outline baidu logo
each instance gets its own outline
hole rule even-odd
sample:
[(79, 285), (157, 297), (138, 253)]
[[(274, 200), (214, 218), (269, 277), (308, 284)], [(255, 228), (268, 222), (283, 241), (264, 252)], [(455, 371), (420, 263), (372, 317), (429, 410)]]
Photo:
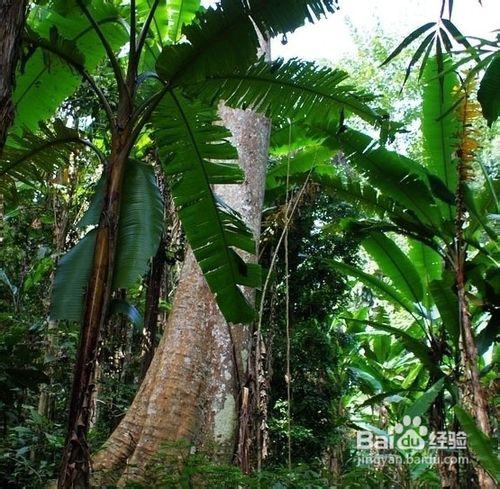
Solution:
[(405, 415), (402, 420), (394, 426), (394, 433), (389, 433), (382, 435), (377, 435), (369, 431), (357, 431), (356, 445), (359, 450), (370, 450), (372, 449), (379, 450), (395, 449), (413, 451), (425, 449), (426, 443), (425, 438), (429, 433), (428, 428), (422, 424), (422, 419), (418, 416), (413, 417)]
[(428, 433), (428, 428), (422, 424), (422, 420), (418, 415), (413, 418), (407, 415), (405, 415), (401, 423), (397, 423), (394, 427), (394, 431), (397, 435), (396, 447), (401, 450), (421, 450), (425, 447), (426, 443), (423, 437), (425, 437)]

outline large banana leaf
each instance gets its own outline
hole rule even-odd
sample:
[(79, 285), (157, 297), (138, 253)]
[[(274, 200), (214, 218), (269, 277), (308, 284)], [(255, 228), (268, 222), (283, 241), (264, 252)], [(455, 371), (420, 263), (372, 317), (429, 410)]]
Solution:
[(415, 267), (422, 282), (424, 291), (424, 306), (430, 308), (433, 302), (432, 297), (429, 290), (429, 286), (432, 281), (440, 278), (442, 269), (442, 259), (438, 252), (420, 241), (413, 239), (408, 239), (409, 249), (408, 256), (414, 266)]
[(432, 281), (441, 277), (442, 267), (442, 257), (433, 249), (419, 241), (412, 239), (408, 239), (409, 249), (408, 255), (422, 280), (425, 287), (427, 287)]
[[(82, 77), (58, 56), (46, 50), (37, 49), (30, 57), (16, 77), (16, 86), (13, 96), (16, 107), (16, 116), (12, 132), (20, 136), (24, 129), (36, 130), (39, 122), (47, 119), (52, 116), (61, 103), (77, 89), (82, 81)], [(60, 46), (64, 39), (67, 47), (72, 46), (74, 51), (66, 50), (75, 60), (84, 64), (87, 71), (92, 72), (104, 57), (105, 52), (94, 30), (74, 2), (57, 2), (57, 6), (37, 6), (31, 13), (30, 22), (35, 34), (45, 39), (49, 45), (56, 42)], [(126, 42), (127, 34), (124, 28), (120, 26), (121, 20), (120, 12), (112, 3), (100, 0), (89, 3), (88, 7), (101, 28), (112, 47), (117, 50)], [(85, 58), (77, 53), (85, 53)], [(58, 36), (54, 35), (56, 29)]]
[(312, 145), (294, 152), (293, 156), (285, 155), (273, 166), (268, 170), (266, 178), (266, 191), (269, 191), (284, 184), (286, 181), (287, 173), (291, 177), (309, 173), (311, 170), (322, 175), (333, 175), (334, 169), (330, 161), (331, 155), (331, 151), (323, 145)]
[[(440, 179), (451, 193), (455, 193), (457, 182), (457, 172), (456, 165), (453, 160), (453, 155), (456, 149), (456, 137), (458, 126), (456, 115), (451, 109), (456, 99), (456, 92), (459, 85), (458, 79), (454, 71), (450, 69), (453, 61), (447, 56), (442, 59), (442, 67), (437, 57), (429, 60), (424, 71), (424, 79), (422, 117), (422, 131), (423, 135), (425, 164), (429, 171)], [(452, 205), (439, 202), (440, 206), (449, 220), (453, 220), (454, 212)], [(440, 73), (443, 69), (447, 73)]]
[(89, 281), (96, 236), (95, 228), (88, 233), (71, 249), (59, 260), (53, 284), (52, 297), (50, 315), (51, 319), (58, 320), (81, 321), (84, 307), (84, 296)]
[(358, 131), (348, 129), (340, 133), (330, 135), (324, 143), (334, 150), (342, 149), (348, 160), (354, 164), (360, 172), (364, 173), (370, 179), (370, 183), (381, 191), (383, 195), (392, 199), (411, 212), (424, 224), (439, 229), (440, 227), (440, 216), (436, 202), (425, 179), (425, 169), (418, 169), (417, 163), (395, 152), (387, 150), (369, 137)]
[(172, 42), (178, 42), (181, 37), (183, 27), (191, 22), (194, 18), (196, 13), (200, 7), (200, 0), (166, 0), (167, 24), (167, 37)]
[(392, 286), (384, 282), (380, 279), (361, 270), (356, 267), (334, 260), (328, 258), (327, 262), (330, 266), (341, 273), (357, 278), (368, 287), (375, 289), (378, 293), (380, 295), (394, 304), (401, 307), (411, 314), (413, 315), (418, 312), (411, 299)]
[(338, 119), (341, 109), (347, 114), (354, 114), (374, 125), (383, 125), (384, 115), (371, 108), (368, 104), (374, 97), (357, 89), (351, 85), (343, 83), (348, 77), (347, 73), (340, 70), (318, 67), (315, 63), (294, 59), (287, 61), (279, 59), (270, 64), (262, 60), (245, 71), (219, 71), (208, 75), (204, 81), (189, 90), (208, 100), (224, 99), (228, 105), (238, 107), (251, 107), (278, 120), (299, 120), (307, 118), (309, 122)]
[(159, 245), (163, 227), (163, 204), (161, 195), (156, 182), (156, 178), (152, 167), (138, 162), (129, 162), (123, 186), (122, 209), (120, 216), (115, 270), (113, 278), (113, 289), (128, 288), (134, 284), (147, 270), (149, 259), (155, 255)]
[[(166, 45), (178, 42), (182, 34), (182, 28), (193, 20), (197, 11), (200, 9), (200, 0), (160, 0), (156, 8), (150, 24), (148, 41), (146, 43), (145, 50), (142, 55), (146, 60), (143, 65), (149, 70), (153, 68), (156, 60), (162, 48)], [(137, 22), (142, 25), (150, 14), (151, 8), (155, 5), (155, 0), (136, 0)]]
[(347, 321), (361, 323), (372, 327), (376, 329), (388, 332), (401, 340), (409, 352), (413, 353), (427, 368), (431, 372), (442, 377), (444, 375), (434, 361), (432, 352), (428, 346), (419, 338), (415, 338), (403, 330), (384, 324), (368, 320), (360, 320), (349, 318), (343, 318)]
[[(373, 346), (373, 352), (375, 353), (376, 359), (378, 363), (382, 364), (388, 360), (391, 350), (391, 338), (390, 334), (378, 334), (373, 336), (371, 342)], [(390, 324), (390, 319), (388, 313), (383, 308), (379, 308), (376, 312), (374, 319), (376, 322), (384, 324)]]
[(376, 188), (370, 185), (363, 184), (360, 180), (352, 178), (347, 179), (343, 179), (338, 176), (322, 178), (321, 182), (326, 191), (331, 190), (334, 194), (343, 199), (370, 212), (374, 212), (381, 218), (387, 215), (396, 215), (401, 218), (405, 217), (395, 201), (385, 195), (381, 194)]
[(244, 262), (236, 252), (234, 248), (255, 254), (256, 248), (252, 233), (237, 214), (227, 207), (212, 191), (212, 185), (243, 182), (244, 175), (237, 162), (237, 153), (228, 141), (229, 131), (219, 124), (216, 109), (188, 100), (177, 93), (169, 92), (160, 104), (153, 117), (154, 134), (162, 165), (169, 182), (173, 198), (189, 243), (222, 312), (229, 322), (250, 322), (254, 317), (254, 311), (240, 290), (239, 285), (254, 287), (260, 285), (260, 268), (256, 265)]
[(500, 482), (500, 463), (493, 447), (492, 440), (488, 437), (477, 427), (475, 422), (468, 412), (459, 406), (455, 406), (454, 411), (462, 428), (467, 435), (467, 442), (468, 446), (476, 456), (481, 466), (498, 482)]
[(459, 318), (459, 308), (457, 296), (454, 290), (454, 278), (447, 274), (442, 279), (430, 281), (429, 288), (430, 292), (439, 312), (443, 326), (448, 334), (452, 344), (457, 350), (460, 333)]
[(491, 316), (486, 327), (484, 327), (476, 337), (476, 342), (478, 353), (479, 355), (483, 355), (490, 347), (494, 343), (500, 342), (500, 334), (498, 330), (498, 324), (500, 324), (500, 310), (496, 309), (497, 310), (492, 311)]
[[(130, 161), (127, 165), (124, 177), (123, 192), (119, 225), (113, 289), (130, 287), (146, 272), (149, 260), (155, 254), (158, 247), (163, 227), (163, 205), (152, 167), (138, 162)], [(81, 321), (84, 309), (84, 294), (89, 278), (92, 262), (95, 239), (95, 230), (92, 230), (65, 255), (60, 260), (55, 277), (51, 311), (51, 318), (60, 320)], [(95, 196), (85, 216), (80, 222), (80, 226), (94, 225), (98, 223), (103, 203), (104, 191), (104, 179), (97, 186)]]
[(393, 286), (408, 298), (409, 301), (416, 303), (422, 302), (423, 298), (423, 286), (419, 275), (416, 269), (410, 260), (402, 250), (391, 239), (380, 233), (373, 233), (363, 240), (362, 245), (377, 264), (379, 268), (391, 281)]
[(264, 0), (221, 0), (216, 7), (211, 7), (202, 13), (198, 13), (194, 22), (184, 27), (182, 31), (188, 42), (167, 46), (158, 59), (157, 68), (158, 74), (173, 87), (190, 82), (203, 80), (206, 76), (223, 73), (229, 74), (240, 68), (244, 69), (256, 59), (259, 41), (255, 28), (270, 37), (290, 32), (303, 25), (306, 19), (312, 22), (328, 12), (334, 12), (336, 5), (336, 0), (279, 0), (271, 2)]

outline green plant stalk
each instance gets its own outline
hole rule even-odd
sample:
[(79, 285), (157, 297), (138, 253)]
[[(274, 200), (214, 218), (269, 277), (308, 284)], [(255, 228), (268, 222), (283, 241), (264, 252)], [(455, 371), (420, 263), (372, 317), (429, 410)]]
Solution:
[(100, 332), (106, 318), (111, 295), (116, 251), (124, 170), (133, 142), (135, 81), (137, 76), (137, 62), (135, 58), (141, 54), (134, 52), (134, 59), (129, 60), (126, 82), (110, 48), (101, 31), (96, 28), (107, 51), (115, 72), (119, 89), (119, 99), (116, 117), (111, 125), (111, 153), (106, 170), (107, 174), (106, 193), (97, 231), (91, 272), (86, 294), (84, 316), (82, 324), (72, 387), (67, 434), (58, 481), (58, 489), (87, 489), (90, 485), (90, 453), (86, 438), (89, 427), (93, 386), (92, 379), (95, 368), (97, 348)]

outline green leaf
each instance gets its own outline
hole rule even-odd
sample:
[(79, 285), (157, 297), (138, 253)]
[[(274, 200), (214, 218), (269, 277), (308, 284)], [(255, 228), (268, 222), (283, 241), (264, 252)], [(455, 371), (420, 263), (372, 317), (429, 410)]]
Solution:
[(77, 151), (79, 145), (91, 145), (80, 137), (79, 132), (64, 125), (57, 119), (52, 127), (41, 124), (39, 133), (25, 132), (22, 138), (12, 134), (9, 139), (8, 146), (4, 147), (0, 160), (0, 190), (4, 191), (17, 180), (32, 185), (36, 182), (46, 183), (45, 177), (57, 168), (65, 167), (68, 163), (69, 155)]
[(415, 162), (395, 152), (387, 150), (365, 134), (351, 129), (348, 129), (338, 134), (332, 135), (325, 140), (324, 144), (333, 149), (342, 149), (348, 161), (352, 163), (370, 179), (370, 183), (381, 191), (385, 197), (389, 197), (416, 215), (421, 222), (427, 225), (439, 227), (440, 218), (436, 203), (428, 187), (425, 170)]
[(405, 73), (405, 77), (403, 81), (403, 88), (406, 83), (411, 73), (413, 67), (419, 60), (424, 55), (422, 64), (426, 63), (427, 58), (426, 54), (428, 49), (432, 47), (432, 42), (435, 36), (435, 32), (433, 31), (424, 39), (418, 48), (414, 53), (408, 65)]
[(371, 108), (368, 104), (374, 97), (348, 84), (342, 83), (349, 77), (344, 71), (320, 67), (311, 62), (294, 59), (287, 61), (279, 59), (271, 63), (262, 60), (245, 71), (218, 72), (208, 76), (202, 83), (189, 87), (189, 92), (210, 101), (222, 99), (230, 106), (244, 108), (250, 107), (271, 117), (280, 120), (299, 120), (307, 118), (309, 122), (337, 119), (341, 110), (348, 114), (354, 114), (374, 125), (383, 125), (386, 115)]
[[(163, 228), (163, 205), (152, 167), (131, 160), (126, 167), (124, 178), (120, 218), (119, 223), (113, 289), (128, 288), (136, 283), (139, 277), (147, 271), (149, 259), (156, 253)], [(81, 321), (84, 309), (84, 291), (89, 280), (93, 257), (96, 230), (94, 229), (78, 242), (60, 261), (56, 271), (52, 303), (51, 317), (58, 320)], [(97, 224), (103, 204), (104, 184), (97, 184), (97, 191), (86, 215), (83, 219), (85, 226)]]
[[(456, 89), (459, 85), (458, 79), (454, 72), (450, 71), (444, 73), (440, 71), (448, 70), (452, 63), (450, 56), (445, 56), (442, 60), (443, 70), (440, 70), (440, 63), (437, 57), (431, 59), (424, 71), (424, 79), (422, 117), (422, 129), (424, 144), (424, 159), (427, 169), (436, 177), (443, 182), (449, 193), (454, 194), (456, 189), (457, 181), (456, 166), (453, 160), (453, 155), (456, 149), (456, 136), (458, 128), (458, 122), (453, 111), (442, 117), (453, 104), (456, 96)], [(453, 219), (454, 211), (450, 203), (446, 205), (440, 202), (439, 207), (445, 211), (448, 219)]]
[(409, 415), (412, 419), (416, 416), (421, 416), (425, 414), (431, 406), (439, 394), (442, 390), (444, 386), (445, 379), (441, 378), (435, 383), (426, 391), (405, 411), (405, 415)]
[(413, 239), (408, 239), (409, 249), (408, 256), (416, 269), (422, 281), (424, 290), (424, 305), (429, 308), (433, 302), (432, 297), (429, 290), (429, 286), (432, 281), (441, 278), (442, 264), (443, 260), (439, 254), (433, 249), (421, 242)]
[(214, 195), (211, 185), (243, 182), (244, 175), (237, 162), (237, 153), (227, 140), (231, 133), (219, 124), (215, 108), (191, 101), (170, 91), (160, 104), (153, 118), (154, 134), (163, 168), (168, 179), (174, 201), (188, 241), (223, 314), (229, 322), (248, 322), (254, 319), (254, 310), (242, 294), (239, 285), (254, 287), (260, 286), (260, 269), (257, 265), (244, 262), (233, 248), (255, 253), (255, 244), (252, 233), (237, 214)]
[(382, 273), (388, 277), (394, 286), (412, 302), (422, 302), (423, 298), (423, 286), (419, 274), (410, 260), (392, 240), (380, 233), (372, 233), (369, 237), (362, 241), (362, 245), (370, 256), (374, 259)]
[(500, 311), (496, 309), (492, 311), (490, 320), (484, 329), (477, 335), (476, 342), (478, 353), (479, 355), (483, 355), (490, 347), (494, 343), (500, 341), (499, 333), (498, 328), (498, 324), (500, 324)]
[[(475, 50), (468, 41), (467, 39), (460, 31), (452, 22), (451, 20), (447, 19), (441, 19), (441, 20), (448, 31), (458, 43), (462, 44), (466, 49), (471, 50)], [(478, 58), (475, 59), (478, 60)]]
[(481, 210), (478, 205), (477, 200), (471, 188), (467, 184), (463, 183), (462, 186), (464, 203), (471, 216), (476, 220), (487, 234), (491, 240), (496, 241), (498, 240), (498, 236), (496, 232), (489, 226), (486, 213)]
[(291, 176), (307, 173), (312, 170), (318, 171), (322, 174), (329, 173), (333, 173), (333, 168), (330, 162), (331, 151), (323, 145), (312, 145), (296, 151), (290, 158), (286, 155), (277, 162), (273, 167), (268, 170), (266, 178), (266, 190), (270, 190), (283, 184), (286, 179), (287, 173)]
[(156, 178), (152, 167), (136, 161), (129, 161), (127, 167), (122, 189), (122, 200), (117, 241), (116, 263), (113, 281), (113, 289), (128, 288), (134, 284), (147, 271), (149, 259), (155, 255), (159, 245), (163, 228), (163, 202), (156, 182)]
[(394, 304), (401, 307), (411, 314), (415, 314), (416, 310), (412, 302), (407, 297), (397, 290), (376, 277), (365, 272), (355, 267), (332, 259), (329, 259), (325, 261), (333, 268), (341, 273), (355, 277), (362, 282), (368, 287), (375, 289), (380, 295)]
[(9, 292), (10, 290), (12, 296), (16, 295), (18, 291), (18, 288), (14, 285), (12, 284), (4, 270), (0, 268), (0, 281), (4, 283), (9, 289)]
[(457, 405), (454, 407), (454, 411), (458, 419), (460, 424), (467, 435), (467, 439), (468, 445), (477, 458), (480, 465), (498, 482), (500, 479), (500, 465), (496, 454), (493, 448), (493, 444), (490, 438), (479, 429), (470, 414), (461, 407)]
[[(35, 132), (40, 121), (46, 120), (52, 116), (61, 103), (79, 87), (83, 78), (60, 57), (46, 50), (36, 49), (16, 76), (16, 85), (13, 97), (16, 108), (16, 116), (11, 133), (21, 136), (25, 129)], [(93, 72), (106, 53), (96, 34), (86, 18), (71, 1), (61, 9), (50, 6), (37, 6), (32, 9), (30, 16), (30, 23), (36, 34), (74, 58), (80, 64), (83, 60), (81, 53), (85, 53), (84, 65), (88, 72)], [(117, 50), (126, 43), (127, 35), (121, 24), (121, 15), (119, 10), (109, 2), (98, 1), (90, 2), (88, 7), (113, 48)], [(51, 35), (57, 27), (57, 36)]]
[(121, 314), (129, 319), (132, 324), (137, 327), (142, 327), (144, 322), (143, 317), (135, 306), (124, 300), (118, 299), (113, 299), (110, 304), (110, 315), (117, 314)]
[[(379, 334), (372, 338), (373, 350), (376, 356), (377, 361), (381, 364), (391, 359), (389, 358), (391, 347), (391, 336), (388, 334)], [(375, 320), (377, 322), (385, 324), (389, 324), (390, 320), (388, 314), (384, 309), (380, 308), (376, 313)]]
[(413, 337), (404, 331), (400, 329), (384, 324), (368, 320), (358, 320), (350, 318), (342, 318), (347, 321), (361, 323), (365, 324), (377, 329), (391, 333), (402, 341), (408, 351), (412, 353), (426, 366), (429, 371), (443, 377), (443, 374), (439, 368), (433, 360), (433, 355), (431, 349), (421, 340)]
[(477, 96), (479, 102), (483, 111), (483, 115), (490, 127), (500, 115), (500, 55), (496, 55), (489, 65), (481, 81)]
[(348, 367), (356, 376), (358, 381), (362, 380), (363, 381), (370, 386), (373, 392), (379, 392), (382, 388), (381, 383), (372, 375), (368, 372), (364, 370), (354, 367)]
[(369, 398), (357, 407), (358, 410), (363, 407), (367, 406), (378, 405), (384, 404), (384, 400), (390, 402), (390, 398), (400, 393), (405, 391), (405, 389), (396, 389), (391, 391), (379, 393)]
[(403, 49), (407, 47), (415, 40), (419, 37), (425, 32), (436, 25), (436, 22), (430, 22), (421, 26), (410, 33), (391, 53), (382, 64), (381, 67), (388, 63), (398, 55)]
[(191, 22), (194, 18), (200, 7), (200, 0), (167, 0), (166, 4), (168, 28), (167, 31), (167, 35), (169, 40), (175, 43), (180, 39), (183, 27)]
[(51, 305), (50, 316), (52, 320), (82, 321), (84, 306), (84, 297), (90, 276), (96, 237), (96, 230), (92, 230), (84, 237), (69, 251), (59, 260), (54, 280)]
[(454, 281), (452, 277), (445, 275), (443, 279), (430, 281), (429, 289), (437, 307), (440, 315), (443, 326), (448, 334), (452, 344), (457, 350), (460, 332), (459, 319), (459, 311), (458, 300), (455, 292), (454, 291)]
[(157, 63), (157, 73), (174, 88), (191, 81), (202, 81), (205, 77), (219, 73), (231, 74), (238, 69), (244, 69), (256, 60), (258, 49), (260, 45), (255, 26), (263, 33), (270, 37), (291, 32), (305, 23), (305, 19), (312, 22), (335, 10), (337, 0), (281, 0), (270, 2), (266, 0), (222, 0), (217, 5), (197, 14), (194, 22), (184, 27), (182, 32), (188, 42), (168, 46), (162, 51)]

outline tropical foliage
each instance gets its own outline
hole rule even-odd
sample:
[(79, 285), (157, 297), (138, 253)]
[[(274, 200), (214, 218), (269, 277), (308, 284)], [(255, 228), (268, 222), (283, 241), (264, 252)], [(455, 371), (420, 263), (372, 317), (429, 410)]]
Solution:
[[(497, 41), (464, 36), (452, 21), (453, 1), (443, 2), (439, 20), (418, 27), (391, 51), (384, 40), (356, 40), (371, 58), (362, 71), (345, 59), (346, 70), (297, 58), (269, 60), (268, 43), (337, 11), (337, 0), (221, 0), (205, 8), (196, 0), (52, 0), (29, 2), (13, 93), (15, 118), (0, 156), (1, 267), (0, 272), (0, 400), (2, 423), (0, 434), (0, 486), (38, 488), (59, 477), (59, 487), (90, 487), (90, 454), (108, 438), (125, 414), (146, 373), (170, 312), (185, 250), (190, 248), (228, 326), (254, 327), (256, 369), (247, 381), (257, 406), (254, 411), (256, 472), (219, 462), (209, 449), (179, 457), (190, 448), (167, 445), (154, 455), (143, 480), (128, 487), (362, 487), (493, 487), (500, 471), (495, 449), (496, 422), (494, 412), (500, 306), (498, 169), (497, 165), (500, 67)], [(272, 121), (261, 233), (258, 241), (242, 217), (216, 194), (220, 185), (236, 186), (246, 181), (231, 134), (220, 122), (220, 101), (228, 107), (258, 111)], [(441, 449), (432, 463), (404, 460), (400, 466), (356, 464), (363, 452), (355, 441), (360, 430), (385, 437), (405, 418), (422, 419), (429, 432), (466, 432), (468, 463), (444, 461), (448, 453)], [(402, 112), (394, 107), (395, 92), (408, 99)], [(391, 70), (397, 82), (388, 82), (384, 70)]]

